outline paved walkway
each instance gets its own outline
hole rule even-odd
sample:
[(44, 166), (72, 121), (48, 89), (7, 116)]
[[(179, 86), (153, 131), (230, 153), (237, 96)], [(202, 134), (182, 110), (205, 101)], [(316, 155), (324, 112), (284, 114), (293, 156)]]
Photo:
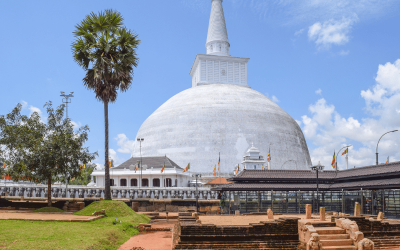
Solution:
[(78, 222), (86, 222), (94, 220), (103, 217), (101, 216), (83, 216), (70, 214), (58, 213), (42, 213), (30, 212), (20, 213), (0, 212), (0, 220), (21, 220), (44, 221), (55, 221)]

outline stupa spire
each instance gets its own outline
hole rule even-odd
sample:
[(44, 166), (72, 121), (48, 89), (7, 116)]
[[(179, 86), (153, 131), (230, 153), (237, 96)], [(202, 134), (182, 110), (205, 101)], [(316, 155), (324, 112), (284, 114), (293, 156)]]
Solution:
[(205, 46), (207, 50), (207, 54), (217, 55), (224, 56), (229, 56), (229, 47), (230, 47), (223, 10), (222, 3), (223, 0), (211, 0), (212, 4), (208, 30), (207, 41)]

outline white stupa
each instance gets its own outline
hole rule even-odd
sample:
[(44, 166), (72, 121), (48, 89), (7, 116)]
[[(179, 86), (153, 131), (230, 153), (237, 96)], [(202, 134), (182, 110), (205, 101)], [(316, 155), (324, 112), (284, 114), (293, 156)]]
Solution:
[[(200, 172), (211, 172), (213, 168), (218, 162), (219, 152), (221, 156), (220, 173), (228, 173), (243, 160), (243, 156), (250, 147), (252, 142), (257, 146), (262, 155), (267, 155), (270, 149), (271, 155), (270, 169), (300, 169), (307, 170), (311, 163), (308, 149), (302, 132), (296, 121), (275, 103), (264, 95), (250, 88), (247, 82), (247, 63), (250, 58), (234, 57), (229, 55), (230, 44), (228, 38), (222, 4), (222, 0), (212, 0), (212, 6), (206, 45), (207, 54), (197, 54), (190, 73), (192, 77), (192, 87), (179, 93), (168, 100), (146, 119), (137, 133), (137, 138), (144, 138), (141, 151), (142, 155), (149, 156), (167, 155), (180, 166), (186, 166), (190, 161), (191, 171)], [(139, 143), (136, 143), (132, 156), (139, 156)]]

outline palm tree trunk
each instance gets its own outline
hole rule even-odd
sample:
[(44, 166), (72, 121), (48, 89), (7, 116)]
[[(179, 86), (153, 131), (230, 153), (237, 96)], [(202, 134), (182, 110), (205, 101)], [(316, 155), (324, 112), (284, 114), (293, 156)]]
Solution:
[(109, 167), (109, 138), (108, 119), (108, 101), (104, 101), (104, 108), (105, 128), (105, 188), (104, 199), (107, 200), (111, 200), (110, 184)]
[(48, 207), (52, 207), (51, 192), (51, 176), (49, 176), (48, 179)]

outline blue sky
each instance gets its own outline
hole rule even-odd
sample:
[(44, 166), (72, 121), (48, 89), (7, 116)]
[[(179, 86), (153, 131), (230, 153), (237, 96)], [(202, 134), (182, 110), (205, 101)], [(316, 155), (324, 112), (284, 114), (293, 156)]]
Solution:
[[(352, 144), (349, 157), (350, 167), (374, 164), (376, 142), (384, 132), (400, 128), (400, 32), (400, 2), (393, 0), (380, 1), (374, 0), (320, 0), (307, 1), (289, 0), (273, 1), (251, 0), (225, 0), (223, 4), (231, 48), (231, 56), (249, 57), (248, 70), (248, 83), (254, 89), (266, 95), (276, 102), (300, 124), (307, 141), (313, 163), (320, 162), (329, 167), (333, 152), (345, 144)], [(90, 125), (89, 145), (91, 151), (98, 151), (99, 157), (95, 162), (103, 165), (104, 151), (104, 127), (103, 104), (94, 99), (94, 93), (85, 89), (82, 83), (84, 72), (73, 60), (70, 45), (74, 39), (73, 35), (74, 27), (88, 14), (110, 8), (120, 11), (125, 19), (125, 25), (139, 35), (141, 43), (137, 52), (140, 59), (138, 66), (135, 70), (132, 88), (128, 92), (119, 94), (117, 102), (109, 106), (110, 140), (110, 150), (116, 164), (128, 159), (133, 149), (132, 143), (142, 122), (163, 103), (179, 92), (191, 87), (190, 70), (196, 54), (204, 54), (211, 2), (206, 0), (96, 1), (0, 1), (2, 32), (2, 59), (0, 63), (1, 85), (0, 114), (9, 113), (18, 102), (24, 103), (24, 113), (29, 114), (33, 111), (44, 112), (43, 105), (50, 100), (56, 105), (61, 105), (60, 91), (76, 93), (69, 108), (70, 118), (78, 125)], [(380, 161), (385, 162), (387, 155), (392, 160), (400, 160), (399, 144), (400, 132), (386, 135), (379, 145)], [(339, 157), (339, 167), (344, 168), (343, 157)]]

